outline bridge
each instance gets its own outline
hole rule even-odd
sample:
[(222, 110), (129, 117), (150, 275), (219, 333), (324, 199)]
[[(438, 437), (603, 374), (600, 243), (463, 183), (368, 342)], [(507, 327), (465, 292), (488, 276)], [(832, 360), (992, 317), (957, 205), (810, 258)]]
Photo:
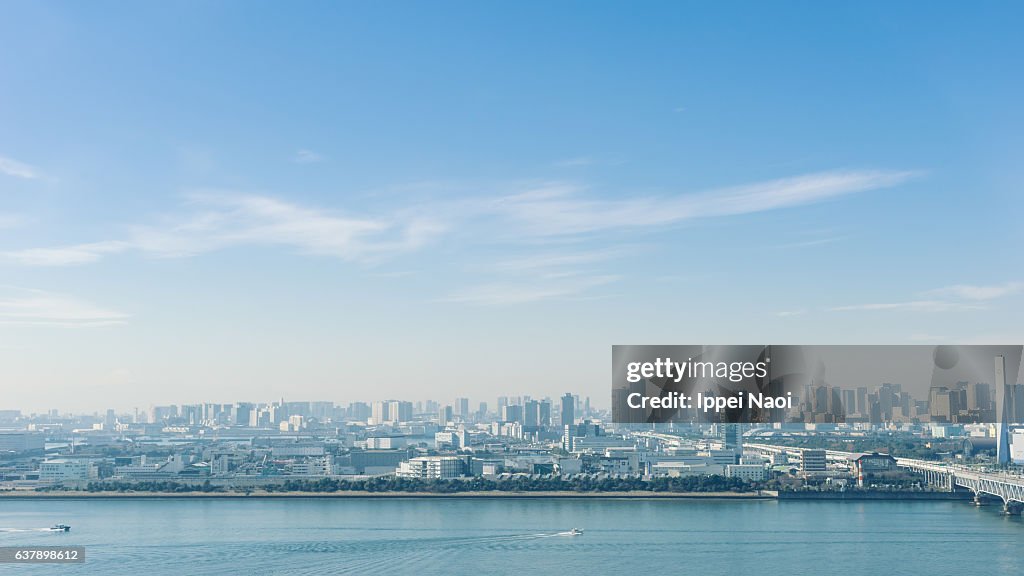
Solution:
[(1002, 499), (1004, 512), (1008, 514), (1018, 514), (1024, 511), (1024, 476), (999, 472), (986, 472), (964, 466), (951, 465), (912, 459), (897, 458), (897, 466), (915, 472), (923, 474), (930, 484), (942, 487), (950, 491), (960, 487), (974, 492), (976, 505), (981, 505), (983, 495)]
[[(1024, 475), (1018, 475), (1002, 472), (988, 472), (971, 467), (905, 458), (896, 458), (897, 467), (922, 475), (927, 484), (952, 492), (958, 488), (970, 490), (975, 495), (974, 502), (981, 506), (984, 495), (1002, 500), (1004, 512), (1008, 514), (1019, 514), (1024, 512)], [(784, 453), (797, 460), (802, 459), (803, 448), (763, 444), (748, 444), (743, 448), (765, 455)], [(826, 450), (826, 460), (835, 463), (850, 462), (863, 455), (863, 453)]]

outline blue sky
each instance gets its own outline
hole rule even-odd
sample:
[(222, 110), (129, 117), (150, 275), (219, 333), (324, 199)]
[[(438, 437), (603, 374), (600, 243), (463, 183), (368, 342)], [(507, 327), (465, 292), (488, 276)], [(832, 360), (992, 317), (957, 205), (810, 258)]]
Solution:
[(822, 7), (814, 3), (508, 3), (126, 3), (16, 2), (5, 5), (0, 25), (0, 406), (30, 410), (149, 407), (153, 403), (286, 399), (469, 398), (491, 402), (501, 393), (553, 396), (572, 390), (607, 405), (610, 346), (629, 343), (1020, 343), (1024, 281), (1020, 255), (1024, 130), (1020, 4), (866, 3)]

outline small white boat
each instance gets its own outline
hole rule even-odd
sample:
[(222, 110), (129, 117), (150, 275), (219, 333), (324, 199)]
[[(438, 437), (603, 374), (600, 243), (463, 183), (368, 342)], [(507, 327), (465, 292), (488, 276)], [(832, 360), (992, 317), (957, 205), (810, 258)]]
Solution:
[(70, 525), (62, 524), (57, 524), (53, 526), (48, 530), (55, 532), (69, 532), (71, 528)]
[(578, 536), (583, 534), (583, 530), (578, 528), (574, 528), (568, 532), (569, 535), (574, 536)]

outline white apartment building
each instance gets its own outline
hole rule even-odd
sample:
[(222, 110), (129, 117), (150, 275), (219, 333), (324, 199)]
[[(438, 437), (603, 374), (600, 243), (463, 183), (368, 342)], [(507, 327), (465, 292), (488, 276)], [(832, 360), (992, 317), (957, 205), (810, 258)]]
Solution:
[(760, 464), (734, 464), (725, 466), (725, 476), (732, 477), (747, 481), (762, 481), (767, 479), (767, 470), (765, 466)]
[(95, 469), (88, 460), (56, 459), (41, 461), (39, 471), (39, 478), (41, 482), (57, 483), (61, 483), (69, 481), (87, 480), (95, 477)]
[(396, 471), (396, 476), (406, 478), (443, 479), (457, 478), (462, 476), (463, 461), (459, 458), (454, 456), (424, 456), (414, 458), (400, 463)]

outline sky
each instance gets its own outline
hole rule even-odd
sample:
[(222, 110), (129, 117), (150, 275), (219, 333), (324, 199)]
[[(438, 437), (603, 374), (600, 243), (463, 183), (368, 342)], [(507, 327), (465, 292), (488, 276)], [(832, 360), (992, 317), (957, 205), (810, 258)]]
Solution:
[(81, 411), (146, 409), (154, 404), (285, 400), (469, 399), (491, 402), (499, 395), (559, 396), (568, 390), (609, 406), (612, 344), (858, 344), (1021, 343), (1024, 336), (1024, 272), (1021, 267), (1024, 154), (1024, 44), (1021, 3), (847, 3), (377, 2), (14, 2), (5, 3), (0, 24), (0, 409)]

